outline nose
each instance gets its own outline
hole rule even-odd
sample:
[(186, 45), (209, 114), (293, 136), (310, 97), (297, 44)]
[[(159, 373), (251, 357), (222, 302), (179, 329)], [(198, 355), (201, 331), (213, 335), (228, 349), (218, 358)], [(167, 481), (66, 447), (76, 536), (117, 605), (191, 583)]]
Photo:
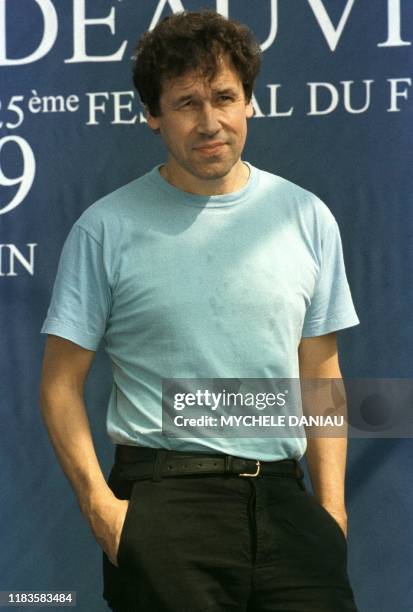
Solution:
[(209, 136), (216, 134), (220, 130), (221, 126), (218, 116), (218, 110), (214, 108), (211, 104), (204, 104), (199, 112), (198, 123), (198, 129), (199, 133)]

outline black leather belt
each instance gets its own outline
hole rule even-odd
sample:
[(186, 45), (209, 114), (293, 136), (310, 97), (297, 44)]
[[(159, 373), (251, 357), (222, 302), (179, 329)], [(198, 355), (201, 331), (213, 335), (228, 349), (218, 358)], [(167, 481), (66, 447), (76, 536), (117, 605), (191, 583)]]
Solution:
[(242, 477), (255, 477), (265, 475), (284, 476), (302, 479), (304, 475), (297, 459), (287, 459), (270, 462), (265, 462), (252, 459), (246, 459), (224, 454), (190, 453), (143, 447), (122, 445), (117, 445), (115, 453), (115, 463), (122, 477), (129, 480), (152, 479), (159, 482), (162, 478), (169, 477), (210, 474), (221, 474), (236, 475)]

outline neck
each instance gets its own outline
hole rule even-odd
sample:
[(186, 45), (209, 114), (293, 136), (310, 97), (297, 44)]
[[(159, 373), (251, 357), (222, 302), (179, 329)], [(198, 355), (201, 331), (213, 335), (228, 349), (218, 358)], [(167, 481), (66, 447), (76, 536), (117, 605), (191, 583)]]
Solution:
[(249, 167), (241, 159), (236, 162), (227, 175), (214, 179), (201, 179), (188, 173), (178, 165), (172, 159), (168, 159), (165, 165), (161, 166), (160, 173), (162, 177), (175, 187), (183, 191), (197, 195), (221, 195), (231, 193), (242, 189), (248, 181), (250, 173)]

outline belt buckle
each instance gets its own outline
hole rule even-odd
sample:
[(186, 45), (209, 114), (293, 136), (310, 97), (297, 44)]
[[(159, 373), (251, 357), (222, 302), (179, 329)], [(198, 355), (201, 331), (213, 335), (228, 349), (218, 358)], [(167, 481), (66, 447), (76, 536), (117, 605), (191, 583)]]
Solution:
[(242, 477), (256, 477), (259, 475), (261, 466), (259, 459), (256, 462), (257, 469), (255, 473), (240, 473), (239, 476)]

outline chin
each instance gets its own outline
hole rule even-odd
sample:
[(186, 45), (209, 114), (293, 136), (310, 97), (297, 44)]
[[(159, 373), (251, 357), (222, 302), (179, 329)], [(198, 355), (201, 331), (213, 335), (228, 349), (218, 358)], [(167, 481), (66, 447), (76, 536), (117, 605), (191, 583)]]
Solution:
[(200, 168), (194, 168), (194, 174), (197, 178), (207, 180), (218, 180), (227, 176), (233, 167), (235, 163), (226, 163), (214, 162), (216, 163), (211, 163), (211, 167), (207, 168), (204, 167)]

